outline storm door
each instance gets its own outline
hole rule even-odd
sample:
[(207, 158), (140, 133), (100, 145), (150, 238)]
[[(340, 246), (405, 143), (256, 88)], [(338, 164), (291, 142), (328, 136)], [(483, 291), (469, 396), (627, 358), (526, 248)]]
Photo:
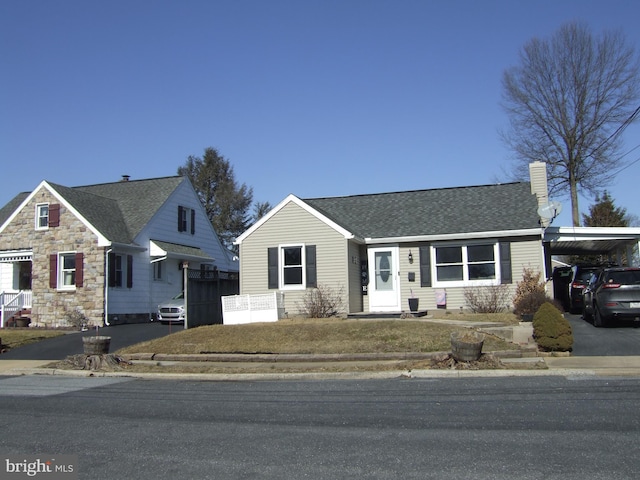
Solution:
[(379, 312), (400, 311), (399, 271), (398, 264), (398, 247), (375, 247), (368, 250), (369, 277), (370, 281), (368, 286), (369, 304), (369, 311), (374, 312)]

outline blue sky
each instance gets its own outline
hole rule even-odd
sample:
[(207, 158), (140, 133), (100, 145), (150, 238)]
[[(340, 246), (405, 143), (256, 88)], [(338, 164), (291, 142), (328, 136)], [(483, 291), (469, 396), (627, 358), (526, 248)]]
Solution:
[[(79, 0), (0, 0), (0, 157), (2, 165), (0, 204), (46, 180), (70, 186), (117, 181), (124, 173), (135, 179), (174, 175), (190, 154), (200, 156), (206, 147), (213, 146), (232, 163), (238, 181), (254, 188), (254, 200), (277, 204), (291, 192), (303, 198), (494, 183), (503, 168), (508, 168), (510, 155), (497, 134), (508, 122), (500, 106), (502, 72), (518, 62), (518, 51), (530, 38), (550, 36), (564, 21), (583, 20), (596, 34), (605, 29), (622, 29), (630, 43), (640, 50), (640, 4), (634, 0), (443, 1), (413, 0), (113, 0), (106, 2)], [(637, 195), (640, 161), (623, 171), (609, 189), (617, 205), (640, 217)], [(627, 151), (640, 144), (640, 129), (635, 126), (624, 132)], [(562, 199), (565, 209), (555, 225), (570, 225), (569, 199)], [(627, 156), (628, 161), (640, 160), (640, 148)], [(592, 198), (581, 199), (581, 212), (586, 212)]]

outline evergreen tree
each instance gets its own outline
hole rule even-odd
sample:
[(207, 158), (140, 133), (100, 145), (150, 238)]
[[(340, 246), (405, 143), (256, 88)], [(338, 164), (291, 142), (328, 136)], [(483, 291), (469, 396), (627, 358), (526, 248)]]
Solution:
[(233, 169), (229, 161), (222, 156), (215, 148), (206, 147), (203, 157), (189, 156), (184, 166), (178, 168), (177, 174), (188, 177), (192, 183), (218, 236), (226, 248), (236, 251), (232, 242), (250, 226), (252, 220), (249, 214), (249, 209), (253, 200), (253, 189), (244, 184), (240, 185), (236, 182)]
[(613, 199), (605, 189), (602, 195), (596, 194), (595, 203), (589, 207), (589, 214), (583, 214), (583, 220), (584, 226), (591, 227), (627, 227), (629, 223), (626, 213), (626, 209), (621, 207), (616, 207)]

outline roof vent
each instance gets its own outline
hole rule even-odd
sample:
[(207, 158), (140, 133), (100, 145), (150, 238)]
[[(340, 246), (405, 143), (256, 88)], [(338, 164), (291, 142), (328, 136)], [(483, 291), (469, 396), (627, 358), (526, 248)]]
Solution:
[(122, 177), (121, 181), (124, 182), (128, 182), (130, 178), (130, 175), (122, 175)]

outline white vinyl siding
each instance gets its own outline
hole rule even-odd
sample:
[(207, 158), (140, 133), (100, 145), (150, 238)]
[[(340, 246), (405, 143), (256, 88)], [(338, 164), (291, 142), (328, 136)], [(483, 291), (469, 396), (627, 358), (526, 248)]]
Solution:
[[(446, 291), (447, 309), (458, 311), (460, 307), (467, 308), (464, 296), (464, 286), (442, 286), (420, 287), (420, 280), (419, 249), (422, 244), (416, 243), (401, 245), (400, 251), (401, 303), (403, 311), (408, 309), (408, 299), (413, 291), (413, 297), (419, 298), (419, 310), (436, 310), (436, 290), (442, 290)], [(521, 281), (524, 267), (539, 271), (543, 270), (543, 260), (542, 247), (539, 239), (531, 239), (523, 240), (515, 238), (498, 239), (499, 242), (510, 242), (511, 254), (512, 283), (507, 285), (510, 291), (509, 301), (511, 305), (517, 282)], [(415, 282), (408, 281), (409, 273), (415, 273)], [(409, 263), (408, 256), (410, 250), (412, 254), (413, 263)]]
[[(218, 239), (211, 225), (206, 219), (206, 214), (192, 188), (188, 182), (182, 182), (135, 239), (136, 244), (149, 247), (151, 240), (155, 240), (198, 247), (215, 260), (210, 261), (222, 271), (237, 270), (236, 266), (232, 265), (227, 254)], [(133, 255), (133, 289), (112, 289), (110, 293), (110, 314), (143, 311), (155, 312), (159, 303), (173, 297), (182, 291), (183, 273), (179, 266), (179, 259), (172, 257), (162, 261), (162, 281), (154, 281), (154, 266), (151, 262), (148, 250), (141, 252), (136, 251), (124, 252)], [(188, 232), (178, 232), (177, 225), (178, 205), (195, 210), (195, 233), (191, 235), (190, 226)], [(189, 268), (200, 269), (200, 263), (191, 261)]]
[[(244, 240), (240, 246), (241, 269), (240, 274), (240, 294), (257, 294), (268, 293), (268, 268), (267, 249), (284, 245), (316, 245), (317, 285), (327, 286), (336, 291), (341, 288), (346, 309), (348, 305), (347, 241), (344, 236), (291, 201)], [(290, 316), (298, 313), (298, 307), (307, 290), (287, 290), (285, 296), (285, 309)]]

